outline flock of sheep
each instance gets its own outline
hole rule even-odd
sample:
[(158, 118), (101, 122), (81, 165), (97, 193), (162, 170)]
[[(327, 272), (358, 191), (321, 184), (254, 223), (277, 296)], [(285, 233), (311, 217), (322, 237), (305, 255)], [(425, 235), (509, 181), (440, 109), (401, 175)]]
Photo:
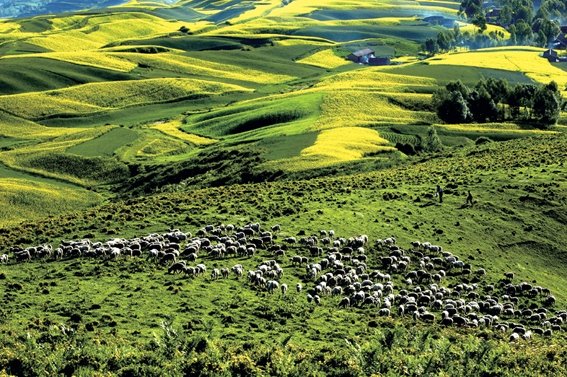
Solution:
[[(318, 234), (299, 238), (285, 237), (282, 246), (274, 242), (281, 229), (279, 225), (272, 226), (270, 231), (264, 231), (258, 222), (239, 227), (233, 225), (207, 226), (199, 230), (194, 237), (177, 229), (161, 234), (150, 234), (144, 237), (125, 239), (112, 238), (108, 241), (94, 243), (90, 240), (63, 241), (55, 251), (50, 244), (27, 248), (13, 247), (9, 249), (17, 263), (50, 257), (59, 260), (65, 257), (102, 258), (142, 257), (168, 266), (167, 274), (175, 273), (194, 278), (208, 273), (206, 265), (196, 261), (204, 256), (221, 261), (231, 257), (253, 257), (260, 249), (265, 250), (274, 258), (261, 262), (255, 269), (246, 271), (241, 264), (211, 270), (210, 279), (228, 278), (233, 273), (238, 280), (245, 275), (248, 283), (270, 293), (288, 294), (288, 285), (280, 282), (285, 273), (281, 264), (288, 260), (291, 267), (305, 268), (304, 284), (311, 285), (305, 289), (307, 302), (320, 305), (322, 298), (335, 297), (339, 307), (346, 309), (353, 307), (374, 307), (378, 316), (412, 316), (415, 321), (437, 322), (442, 325), (475, 328), (490, 327), (500, 331), (511, 331), (510, 340), (531, 339), (532, 333), (548, 336), (561, 329), (561, 325), (567, 320), (567, 310), (548, 312), (548, 308), (555, 305), (555, 298), (548, 289), (526, 283), (513, 284), (514, 272), (504, 273), (504, 283), (478, 285), (487, 276), (484, 268), (473, 269), (472, 264), (461, 261), (459, 257), (432, 243), (413, 241), (405, 251), (398, 245), (395, 238), (378, 239), (371, 246), (366, 235), (348, 238), (337, 238), (334, 231), (319, 230)], [(442, 285), (448, 274), (468, 278), (450, 288)], [(540, 298), (540, 304), (521, 310), (519, 303), (526, 298)], [(10, 257), (8, 253), (0, 256), (0, 263), (8, 264)], [(285, 256), (292, 250), (301, 251), (304, 255)], [(305, 290), (299, 281), (295, 288), (299, 295)], [(367, 252), (371, 248), (375, 257), (372, 262)], [(394, 276), (402, 283), (394, 285)], [(475, 283), (466, 284), (473, 276)]]

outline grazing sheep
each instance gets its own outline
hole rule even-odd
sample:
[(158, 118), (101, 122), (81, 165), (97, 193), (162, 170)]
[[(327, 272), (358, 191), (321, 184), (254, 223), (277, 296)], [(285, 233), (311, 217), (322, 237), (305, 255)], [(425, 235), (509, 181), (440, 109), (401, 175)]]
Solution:
[(297, 283), (296, 288), (298, 294), (300, 294), (302, 290), (302, 286), (301, 283)]
[(382, 316), (390, 317), (390, 310), (387, 308), (383, 308), (378, 311), (377, 316), (384, 317)]
[(9, 259), (8, 254), (4, 254), (0, 256), (0, 264), (3, 263), (8, 264)]
[(505, 272), (504, 275), (505, 278), (511, 281), (512, 280), (514, 279), (514, 273), (512, 272)]
[(183, 272), (185, 267), (186, 267), (185, 261), (180, 261), (171, 265), (168, 269), (167, 275), (173, 272), (173, 273), (177, 274)]
[(219, 270), (215, 268), (211, 273), (211, 280), (217, 280), (219, 278), (220, 274)]
[(282, 295), (286, 295), (288, 288), (287, 284), (283, 283), (285, 284), (281, 284), (281, 291)]
[[(176, 261), (176, 255), (172, 253), (170, 253), (163, 255), (163, 257), (161, 259), (161, 263), (164, 264), (175, 263)], [(114, 252), (114, 248), (111, 252), (111, 254)], [(118, 250), (118, 256), (120, 254)], [(115, 249), (117, 250), (119, 249)]]

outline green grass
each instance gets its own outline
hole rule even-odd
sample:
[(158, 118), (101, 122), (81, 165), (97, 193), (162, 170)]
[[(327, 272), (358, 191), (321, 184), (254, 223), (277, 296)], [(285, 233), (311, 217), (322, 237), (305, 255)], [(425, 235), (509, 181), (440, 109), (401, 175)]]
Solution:
[(466, 85), (473, 86), (480, 80), (490, 77), (507, 79), (510, 84), (523, 83), (533, 83), (533, 81), (520, 72), (514, 72), (494, 69), (445, 65), (429, 65), (425, 62), (396, 68), (388, 71), (390, 73), (410, 76), (425, 77), (429, 77), (435, 79), (441, 85), (446, 85), (449, 81), (460, 80)]
[(319, 132), (307, 132), (295, 135), (287, 135), (283, 134), (278, 136), (268, 137), (261, 140), (257, 145), (267, 149), (267, 152), (264, 157), (268, 160), (277, 160), (299, 156), (302, 150), (315, 144)]
[(101, 136), (96, 138), (74, 146), (65, 151), (69, 153), (85, 157), (111, 157), (117, 149), (136, 140), (138, 137), (138, 133), (129, 129), (119, 127), (121, 128), (115, 128)]
[(375, 38), (402, 38), (416, 42), (422, 42), (429, 38), (435, 38), (440, 31), (428, 26), (407, 26), (402, 24), (397, 26), (367, 25), (361, 25), (354, 28), (351, 26), (311, 26), (295, 31), (292, 35), (316, 37), (332, 40), (338, 42), (346, 42), (364, 39)]
[(22, 157), (18, 160), (18, 167), (53, 176), (55, 177), (85, 185), (92, 185), (110, 183), (123, 180), (129, 177), (130, 174), (127, 166), (111, 158), (105, 157), (83, 157), (70, 154), (53, 152), (52, 154), (48, 152)]
[(131, 80), (139, 79), (139, 76), (115, 71), (69, 63), (52, 59), (27, 57), (23, 58), (0, 59), (0, 68), (2, 71), (0, 78), (0, 95), (6, 95), (60, 89), (93, 82), (101, 82)]
[[(186, 119), (187, 126), (181, 128), (186, 132), (214, 138), (259, 130), (269, 133), (279, 131), (271, 131), (267, 128), (276, 125), (310, 119), (322, 100), (323, 93), (313, 93), (305, 95), (286, 97), (267, 101), (259, 100), (200, 115), (191, 116)], [(304, 121), (300, 126), (305, 127)]]
[[(466, 350), (473, 352), (458, 363), (434, 363), (431, 370), (456, 372), (462, 363), (470, 362), (479, 347), (488, 347), (495, 364), (484, 359), (467, 367), (467, 373), (482, 367), (506, 376), (512, 368), (514, 375), (552, 374), (563, 367), (564, 338), (556, 334), (550, 341), (534, 334), (534, 341), (508, 345), (508, 335), (490, 329), (476, 330), (453, 329), (413, 322), (410, 318), (376, 319), (374, 308), (337, 309), (338, 298), (324, 296), (320, 307), (308, 306), (304, 298), (291, 291), (298, 281), (307, 289), (315, 284), (307, 279), (303, 268), (292, 267), (286, 259), (279, 262), (286, 272), (281, 281), (291, 286), (287, 297), (272, 296), (233, 278), (213, 282), (207, 277), (192, 279), (165, 274), (165, 268), (138, 259), (111, 261), (72, 258), (61, 262), (48, 261), (2, 267), (7, 299), (2, 310), (13, 315), (2, 317), (4, 368), (15, 368), (15, 350), (34, 341), (59, 347), (50, 353), (58, 363), (52, 368), (91, 371), (95, 368), (118, 374), (130, 369), (160, 366), (162, 376), (174, 356), (181, 359), (169, 373), (177, 376), (209, 363), (231, 371), (265, 365), (263, 345), (269, 345), (273, 352), (295, 362), (273, 361), (272, 367), (287, 368), (318, 368), (330, 374), (365, 376), (369, 373), (397, 374), (396, 366), (403, 361), (410, 371), (427, 364), (432, 356), (454, 360)], [(504, 284), (503, 272), (515, 271), (515, 283), (524, 281), (550, 288), (559, 301), (557, 308), (564, 308), (567, 259), (562, 251), (567, 245), (563, 235), (567, 230), (565, 200), (567, 171), (558, 164), (567, 149), (567, 136), (557, 135), (452, 150), (384, 172), (314, 180), (236, 185), (133, 199), (63, 216), (4, 228), (0, 232), (0, 248), (89, 236), (95, 240), (105, 240), (110, 236), (128, 237), (177, 227), (194, 232), (205, 224), (262, 222), (263, 226), (282, 224), (281, 237), (315, 233), (319, 229), (334, 229), (340, 237), (367, 233), (372, 240), (395, 235), (399, 245), (407, 249), (411, 240), (429, 240), (460, 256), (462, 260), (487, 270), (486, 280), (470, 280), (450, 271), (444, 285), (477, 282), (481, 287), (494, 282), (499, 295)], [(231, 267), (238, 262), (248, 269), (273, 256), (263, 250), (254, 258), (215, 259), (201, 254), (198, 260), (209, 267)], [(43, 348), (28, 356), (26, 368), (46, 368)], [(367, 246), (369, 270), (382, 268), (377, 257), (387, 253)], [(445, 187), (445, 203), (439, 204), (432, 196), (437, 181)], [(541, 305), (541, 298), (531, 299), (521, 295), (519, 310)], [(477, 201), (473, 207), (464, 205), (467, 190), (472, 190)], [(109, 345), (122, 344), (121, 353), (100, 353)], [(75, 335), (62, 335), (60, 323), (76, 329)], [(403, 274), (393, 276), (396, 291), (403, 286)], [(237, 355), (245, 355), (255, 362), (236, 363)], [(161, 319), (173, 324), (177, 334), (170, 333)], [(361, 345), (361, 352), (348, 346), (344, 340)], [(333, 355), (331, 363), (317, 363), (326, 355)], [(295, 249), (287, 255), (306, 254), (305, 250)], [(183, 362), (175, 349), (188, 353)], [(219, 155), (218, 167), (227, 162)], [(551, 343), (555, 352), (545, 353)], [(74, 356), (79, 344), (83, 353)], [(560, 361), (553, 367), (548, 358)], [(204, 336), (203, 345), (195, 349)]]

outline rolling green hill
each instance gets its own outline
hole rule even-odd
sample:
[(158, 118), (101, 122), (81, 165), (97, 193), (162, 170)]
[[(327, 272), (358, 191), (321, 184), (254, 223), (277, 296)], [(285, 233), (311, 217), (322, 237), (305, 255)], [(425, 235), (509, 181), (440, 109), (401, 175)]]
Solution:
[[(567, 69), (540, 56), (545, 49), (525, 46), (504, 47), (511, 35), (501, 26), (491, 25), (483, 35), (457, 15), (460, 4), (452, 1), (331, 0), (182, 0), (177, 2), (133, 0), (123, 5), (78, 11), (81, 2), (35, 4), (60, 13), (0, 20), (0, 359), (0, 376), (364, 376), (550, 376), (567, 374), (565, 324), (554, 318), (566, 306), (567, 158), (566, 118), (543, 130), (524, 106), (522, 119), (488, 123), (444, 124), (437, 115), (432, 93), (456, 78), (471, 88), (481, 80), (505, 78), (511, 84), (545, 85), (554, 80), (562, 90), (567, 84)], [(255, 255), (219, 255), (202, 240), (199, 256), (181, 255), (187, 266), (207, 265), (203, 275), (169, 274), (166, 265), (148, 258), (151, 249), (166, 245), (143, 246), (143, 255), (108, 257), (109, 253), (126, 252), (119, 240), (165, 234), (176, 228), (196, 236), (205, 226), (243, 225), (259, 222), (265, 232), (278, 223), (273, 241), (285, 247), (285, 258), (259, 246)], [(351, 282), (355, 291), (370, 290), (355, 283), (379, 278), (377, 271), (390, 274), (393, 299), (384, 285), (380, 304), (339, 306), (340, 300), (353, 294), (324, 295), (306, 266), (296, 266), (289, 258), (302, 255), (315, 263), (328, 256), (325, 241), (315, 257), (306, 246), (283, 241), (288, 237), (308, 237), (333, 228), (338, 238), (369, 236), (369, 242), (351, 256), (347, 248), (335, 255), (347, 269), (366, 263)], [(500, 47), (424, 55), (420, 43), (450, 30), (422, 18), (433, 15), (460, 21), (461, 32)], [(34, 256), (29, 262), (18, 262), (17, 249), (51, 243), (54, 250), (65, 241), (83, 239), (107, 245), (105, 257), (94, 257), (93, 250), (66, 250), (62, 258)], [(286, 284), (289, 291), (272, 293), (244, 277), (214, 279), (213, 270), (242, 266), (243, 275), (275, 259), (282, 271), (263, 273), (264, 278)], [(446, 303), (459, 307), (454, 327), (441, 324), (443, 312), (427, 305), (423, 291), (437, 289), (427, 272), (447, 274), (436, 279)], [(384, 258), (393, 250), (377, 246), (376, 240), (392, 237), (410, 259), (389, 268)], [(369, 48), (393, 65), (369, 66), (346, 60), (350, 53)], [(438, 245), (468, 266), (465, 270), (434, 253), (410, 245), (417, 240)], [(531, 339), (515, 341), (501, 326), (517, 323), (532, 331)], [(410, 308), (403, 316), (399, 308), (406, 293), (417, 297), (421, 319)], [(492, 324), (485, 325), (497, 301), (506, 306)], [(549, 324), (527, 315), (545, 307)], [(508, 283), (541, 288), (510, 293)], [(434, 195), (437, 183), (444, 188), (443, 204)], [(19, 12), (24, 3), (14, 1), (6, 11)], [(387, 301), (392, 302), (389, 315), (377, 315)], [(458, 318), (468, 318), (469, 326), (457, 326)], [(340, 264), (324, 272), (341, 273)], [(416, 270), (424, 279), (405, 275)], [(466, 204), (469, 189), (475, 205)], [(307, 301), (317, 293), (319, 304)], [(497, 104), (505, 114), (507, 104)]]
[[(8, 374), (33, 373), (51, 367), (53, 371), (142, 375), (147, 370), (159, 370), (161, 374), (182, 375), (207, 363), (228, 373), (259, 373), (266, 368), (278, 376), (281, 368), (298, 372), (304, 368), (326, 374), (368, 375), (378, 372), (395, 374), (399, 362), (412, 371), (430, 358), (448, 358), (471, 364), (467, 372), (529, 375), (562, 373), (564, 340), (560, 334), (553, 335), (554, 352), (531, 352), (549, 342), (537, 334), (529, 342), (508, 343), (509, 334), (490, 329), (456, 329), (416, 322), (411, 317), (377, 318), (375, 307), (337, 308), (339, 297), (322, 296), (320, 306), (306, 303), (304, 295), (293, 292), (298, 281), (308, 290), (314, 285), (301, 267), (293, 267), (286, 257), (279, 262), (286, 272), (281, 280), (290, 286), (287, 296), (271, 295), (233, 277), (214, 281), (209, 278), (211, 268), (231, 267), (240, 262), (247, 270), (274, 255), (262, 249), (255, 257), (214, 258), (201, 253), (196, 263), (207, 264), (207, 276), (192, 278), (166, 274), (166, 267), (139, 258), (112, 260), (68, 257), (61, 261), (41, 260), (1, 267), (6, 295), (2, 325), (3, 329), (2, 366)], [(433, 156), (409, 165), (377, 173), (303, 181), (228, 186), (141, 198), (104, 205), (93, 209), (0, 229), (0, 244), (3, 248), (53, 242), (63, 239), (88, 237), (95, 241), (165, 231), (173, 226), (194, 233), (206, 224), (242, 224), (258, 221), (265, 227), (280, 223), (282, 230), (276, 239), (333, 228), (338, 236), (368, 235), (371, 240), (395, 236), (399, 245), (409, 250), (410, 240), (432, 241), (487, 272), (486, 279), (469, 278), (451, 270), (443, 284), (452, 287), (460, 283), (495, 284), (499, 293), (506, 282), (503, 272), (515, 271), (514, 282), (525, 281), (546, 287), (559, 299), (555, 309), (564, 307), (565, 230), (566, 172), (561, 162), (566, 156), (566, 136), (558, 135), (473, 146)], [(21, 347), (36, 347), (37, 342), (54, 349), (49, 360), (43, 347), (27, 355), (24, 370), (13, 352)], [(382, 268), (378, 256), (387, 254), (371, 245), (365, 247), (370, 270)], [(429, 371), (455, 373), (463, 367), (448, 362), (429, 365)], [(541, 306), (542, 298), (521, 297), (519, 309)], [(445, 199), (442, 205), (431, 194), (438, 181), (445, 186)], [(305, 247), (290, 247), (286, 256), (307, 254)], [(404, 286), (403, 274), (393, 274), (395, 291)], [(465, 205), (467, 189), (475, 194), (475, 205)], [(117, 345), (129, 351), (103, 356)], [(318, 363), (319, 358), (333, 358), (334, 363)], [(478, 359), (474, 352), (486, 352), (489, 356)], [(387, 347), (380, 339), (390, 339)], [(261, 348), (270, 343), (271, 351)], [(264, 365), (267, 356), (271, 366)]]

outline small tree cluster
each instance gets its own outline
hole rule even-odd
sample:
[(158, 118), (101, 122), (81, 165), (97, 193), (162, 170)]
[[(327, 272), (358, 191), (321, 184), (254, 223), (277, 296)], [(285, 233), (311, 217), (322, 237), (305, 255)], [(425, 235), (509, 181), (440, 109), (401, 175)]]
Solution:
[(557, 85), (554, 81), (546, 85), (538, 86), (531, 84), (520, 84), (510, 87), (506, 79), (500, 79), (489, 78), (485, 81), (481, 80), (472, 89), (463, 84), (460, 80), (449, 82), (446, 87), (438, 90), (432, 97), (433, 105), (437, 110), (438, 117), (448, 123), (469, 123), (473, 121), (480, 123), (509, 120), (533, 120), (546, 127), (557, 123), (565, 103)]
[(482, 33), (487, 29), (486, 20), (483, 16), (472, 23), (479, 28), (480, 33), (470, 33), (469, 31), (461, 32), (460, 28), (457, 24), (450, 30), (438, 32), (437, 38), (427, 38), (425, 42), (420, 45), (420, 50), (432, 55), (439, 53), (448, 52), (459, 46), (468, 46), (472, 48), (481, 48), (496, 47), (504, 45), (508, 43), (504, 38), (504, 33), (500, 31), (496, 32), (492, 31), (487, 35)]

